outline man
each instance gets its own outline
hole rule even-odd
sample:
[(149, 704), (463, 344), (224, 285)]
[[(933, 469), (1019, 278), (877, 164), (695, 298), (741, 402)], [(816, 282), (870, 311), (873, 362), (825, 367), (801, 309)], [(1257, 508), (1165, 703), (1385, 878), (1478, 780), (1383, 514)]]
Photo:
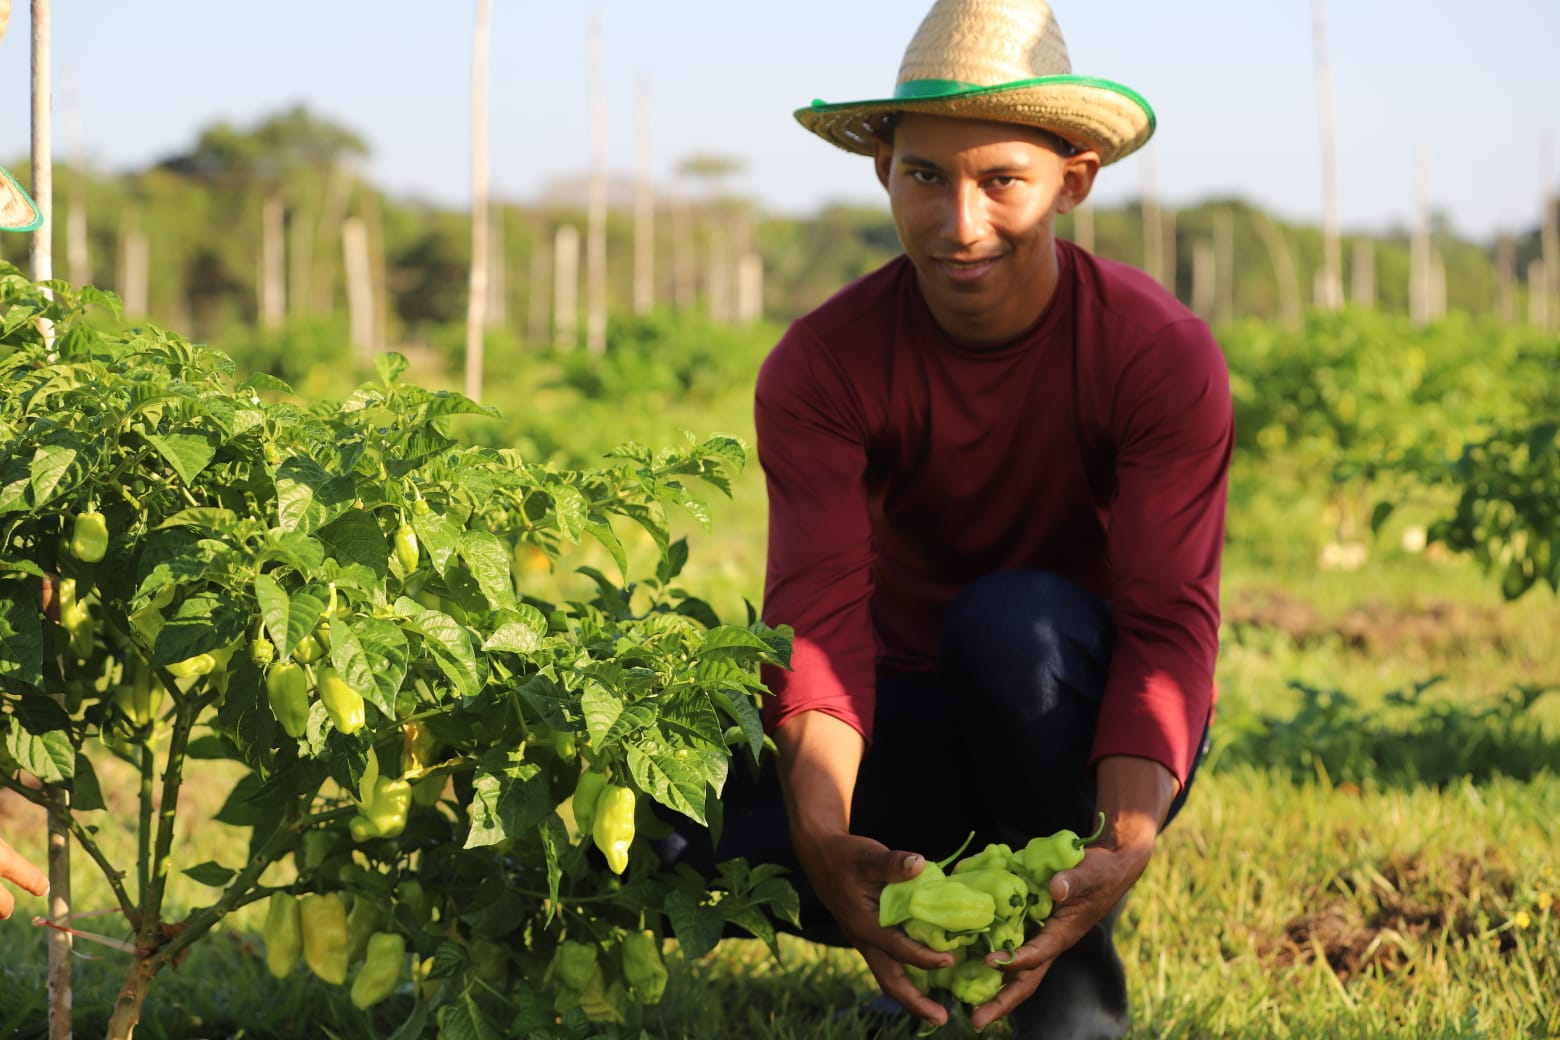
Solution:
[[(0, 231), (30, 231), (41, 225), (42, 218), (38, 208), (32, 199), (5, 168), (0, 167)], [(0, 837), (0, 881), (9, 881), (38, 897), (46, 894), (48, 887), (47, 878), (35, 867), (14, 850), (4, 839)], [(0, 920), (10, 917), (15, 907), (15, 897), (4, 885), (0, 883)], [(0, 17), (0, 37), (4, 32), (4, 20)]]
[(1206, 326), (1147, 276), (1055, 239), (1055, 219), (1085, 202), (1099, 169), (1141, 147), (1155, 128), (1150, 106), (1126, 86), (1072, 74), (1063, 38), (1042, 0), (937, 0), (907, 49), (893, 98), (802, 108), (798, 121), (833, 144), (874, 159), (905, 253), (795, 322), (764, 364), (755, 390), (758, 449), (771, 500), (764, 620), (796, 628), (792, 670), (772, 670), (766, 720), (778, 748), (778, 781), (732, 779), (721, 855), (761, 850), (768, 803), (783, 797), (808, 929), (819, 936), (819, 909), (861, 953), (886, 995), (927, 1022), (944, 1023), (947, 1010), (912, 987), (901, 965), (935, 968), (952, 960), (876, 923), (882, 885), (911, 877), (976, 831), (975, 848), (1069, 828), (1086, 835), (1103, 812), (1105, 830), (1079, 866), (1053, 879), (1054, 916), (1010, 961), (1003, 991), (972, 1014), (977, 1029), (1012, 1012), (1017, 1036), (1117, 1037), (1127, 1029), (1126, 984), (1111, 930), (1163, 827), (1184, 799), (1211, 720), (1226, 479), (1233, 434), (1227, 368)]

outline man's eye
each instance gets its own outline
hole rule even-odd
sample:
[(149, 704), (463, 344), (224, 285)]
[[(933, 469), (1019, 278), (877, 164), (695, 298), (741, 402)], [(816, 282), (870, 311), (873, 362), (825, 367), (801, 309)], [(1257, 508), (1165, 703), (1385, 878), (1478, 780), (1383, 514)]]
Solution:
[(991, 187), (998, 188), (1006, 188), (1014, 186), (1018, 183), (1018, 178), (1010, 175), (1000, 175), (992, 178), (988, 182)]
[(937, 183), (938, 179), (937, 175), (931, 171), (925, 170), (910, 170), (909, 175), (917, 184), (929, 185)]

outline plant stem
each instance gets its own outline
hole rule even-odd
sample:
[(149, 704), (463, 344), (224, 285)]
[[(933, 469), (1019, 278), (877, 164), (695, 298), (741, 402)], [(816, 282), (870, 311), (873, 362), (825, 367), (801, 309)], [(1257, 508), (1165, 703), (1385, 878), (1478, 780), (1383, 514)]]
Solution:
[(81, 847), (99, 867), (127, 918), (135, 925), (135, 904), (122, 882), (123, 872), (113, 867), (91, 835), (68, 808), (43, 794), (17, 782), (10, 777), (0, 776), (0, 786), (16, 792), (20, 796), (44, 809), (51, 817), (66, 825)]
[[(137, 861), (137, 894), (144, 900), (148, 891), (151, 863), (151, 842), (154, 812), (153, 807), (155, 759), (149, 739), (138, 747), (138, 766), (140, 775), (139, 804), (139, 823), (137, 833), (138, 852)], [(133, 920), (135, 929), (139, 930), (140, 919), (138, 914)]]

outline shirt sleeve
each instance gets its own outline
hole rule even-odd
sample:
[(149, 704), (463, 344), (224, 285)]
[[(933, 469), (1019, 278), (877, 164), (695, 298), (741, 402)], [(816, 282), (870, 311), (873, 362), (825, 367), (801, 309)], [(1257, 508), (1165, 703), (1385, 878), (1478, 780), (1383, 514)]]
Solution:
[(875, 641), (871, 613), (873, 545), (866, 487), (867, 447), (863, 411), (835, 362), (803, 326), (794, 324), (763, 364), (755, 389), (755, 424), (759, 459), (765, 475), (770, 510), (763, 618), (768, 625), (791, 625), (795, 633), (790, 671), (766, 666), (763, 676), (772, 695), (765, 703), (765, 724), (771, 730), (795, 714), (817, 710), (838, 717), (870, 740), (875, 698)]
[(1167, 325), (1132, 359), (1117, 386), (1111, 412), (1117, 416), (1116, 493), (1110, 507), (1107, 549), (1116, 637), (1090, 763), (1108, 755), (1133, 755), (1161, 762), (1185, 784), (1212, 712), (1219, 623), (1219, 590), (1228, 473), (1234, 430), (1227, 366), (1221, 350), (1202, 321), (1184, 320)]

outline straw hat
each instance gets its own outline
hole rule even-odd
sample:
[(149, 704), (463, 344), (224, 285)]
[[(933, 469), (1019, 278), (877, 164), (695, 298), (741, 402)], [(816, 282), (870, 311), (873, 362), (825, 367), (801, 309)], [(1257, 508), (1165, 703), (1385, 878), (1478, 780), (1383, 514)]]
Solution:
[(889, 113), (912, 112), (1014, 123), (1047, 129), (1076, 145), (1097, 151), (1102, 165), (1117, 161), (1145, 144), (1153, 132), (1156, 118), (1147, 101), (1134, 91), (1114, 81), (1072, 74), (1066, 44), (1048, 3), (1043, 0), (936, 0), (905, 52), (892, 98), (842, 103), (817, 102), (794, 113), (804, 127), (847, 151), (871, 156)]

